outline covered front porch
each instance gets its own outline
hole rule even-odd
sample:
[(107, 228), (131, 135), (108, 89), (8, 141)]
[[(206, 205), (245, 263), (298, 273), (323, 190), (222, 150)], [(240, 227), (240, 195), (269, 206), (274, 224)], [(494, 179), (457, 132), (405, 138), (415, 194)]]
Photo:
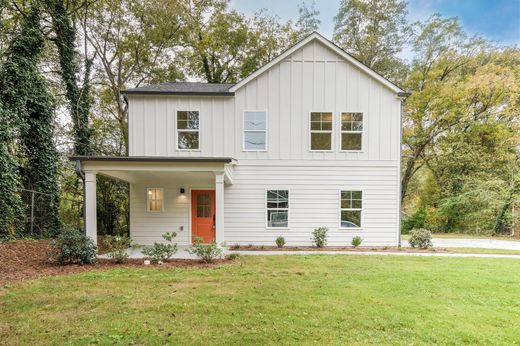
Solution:
[(195, 237), (203, 238), (204, 242), (216, 241), (218, 245), (225, 241), (224, 214), (224, 196), (225, 186), (233, 183), (232, 173), (235, 162), (232, 158), (168, 157), (113, 157), (91, 156), (74, 156), (69, 159), (76, 162), (76, 171), (84, 181), (84, 214), (86, 235), (96, 241), (98, 235), (96, 189), (96, 176), (102, 175), (128, 182), (130, 187), (130, 236), (134, 243), (141, 245), (151, 245), (155, 242), (163, 241), (162, 234), (169, 232), (177, 232), (176, 242), (182, 247), (191, 244)]

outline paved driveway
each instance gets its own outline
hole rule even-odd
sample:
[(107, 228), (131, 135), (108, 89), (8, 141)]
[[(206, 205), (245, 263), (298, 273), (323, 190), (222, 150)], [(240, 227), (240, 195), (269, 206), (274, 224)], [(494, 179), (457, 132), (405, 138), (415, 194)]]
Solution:
[[(433, 243), (434, 247), (439, 247), (443, 248), (450, 247), (482, 248), (497, 249), (520, 250), (520, 241), (499, 240), (489, 239), (457, 239), (437, 238), (433, 238)], [(402, 242), (403, 246), (409, 246), (408, 241), (404, 240)]]

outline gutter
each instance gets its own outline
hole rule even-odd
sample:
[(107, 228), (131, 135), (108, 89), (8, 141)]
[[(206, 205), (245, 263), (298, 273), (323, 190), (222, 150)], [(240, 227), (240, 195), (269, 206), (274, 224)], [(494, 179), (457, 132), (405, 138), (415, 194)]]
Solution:
[(399, 167), (398, 178), (399, 176), (398, 185), (398, 248), (401, 248), (402, 244), (401, 233), (402, 211), (402, 187), (401, 183), (402, 165), (402, 138), (403, 116), (403, 103), (407, 97), (411, 96), (412, 92), (400, 92), (396, 94), (401, 98), (400, 107), (400, 116), (399, 139)]
[(84, 233), (86, 236), (86, 196), (85, 179), (85, 175), (81, 168), (81, 162), (80, 160), (76, 160), (75, 165), (75, 173), (81, 178), (83, 186), (83, 209), (82, 211), (84, 223), (83, 228)]

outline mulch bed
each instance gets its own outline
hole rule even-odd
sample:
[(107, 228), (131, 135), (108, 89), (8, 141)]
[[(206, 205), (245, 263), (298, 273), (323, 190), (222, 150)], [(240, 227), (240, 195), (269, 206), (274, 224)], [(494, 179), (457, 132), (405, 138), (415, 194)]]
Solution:
[(281, 248), (274, 246), (235, 246), (229, 246), (229, 250), (236, 251), (319, 251), (337, 251), (360, 252), (388, 252), (411, 253), (449, 253), (448, 249), (444, 248), (436, 248), (424, 249), (401, 247), (402, 248), (394, 247), (356, 247), (358, 248), (350, 247), (339, 247), (327, 246), (319, 248), (312, 246), (285, 246)]
[(18, 282), (45, 276), (61, 275), (85, 272), (93, 270), (104, 270), (117, 268), (146, 267), (211, 268), (230, 260), (220, 260), (210, 264), (201, 262), (196, 260), (182, 259), (177, 259), (168, 261), (161, 265), (153, 265), (145, 266), (142, 259), (130, 259), (127, 263), (121, 264), (116, 263), (108, 259), (99, 259), (94, 265), (76, 265), (76, 264), (61, 266), (55, 263), (49, 263), (47, 256), (49, 249), (50, 240), (19, 240), (15, 241), (0, 243), (0, 287), (4, 286), (11, 283)]

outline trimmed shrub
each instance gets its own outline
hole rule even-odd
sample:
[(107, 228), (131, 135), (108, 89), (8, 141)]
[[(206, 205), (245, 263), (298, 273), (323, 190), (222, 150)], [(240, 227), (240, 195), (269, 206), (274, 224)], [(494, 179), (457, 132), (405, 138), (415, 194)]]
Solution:
[(408, 242), (412, 248), (419, 247), (417, 248), (425, 249), (429, 248), (433, 246), (432, 239), (432, 235), (430, 231), (425, 229), (415, 229), (410, 232), (410, 238)]
[(97, 247), (93, 240), (85, 235), (81, 231), (74, 229), (63, 230), (51, 243), (50, 245), (49, 260), (58, 262), (61, 265), (76, 263), (83, 264), (90, 264), (95, 261), (97, 253)]
[(188, 250), (189, 253), (196, 256), (204, 262), (207, 263), (211, 263), (222, 256), (222, 249), (214, 242), (207, 244), (203, 244), (203, 239), (199, 237), (194, 238), (194, 243)]
[(363, 239), (359, 236), (354, 236), (356, 237), (353, 237), (351, 242), (352, 246), (356, 247), (355, 248), (359, 246), (360, 245), (361, 245)]
[(319, 247), (324, 247), (327, 243), (328, 232), (328, 228), (326, 227), (320, 227), (313, 230), (311, 239), (313, 243), (314, 246)]
[(127, 261), (129, 256), (127, 249), (132, 246), (132, 241), (130, 237), (126, 236), (121, 236), (117, 235), (115, 236), (107, 235), (103, 241), (103, 243), (107, 249), (107, 254), (109, 258), (114, 259), (118, 263), (123, 263)]
[(142, 251), (143, 254), (150, 257), (154, 262), (165, 261), (171, 258), (177, 251), (177, 244), (173, 243), (173, 239), (178, 235), (174, 232), (167, 232), (161, 236), (169, 243), (156, 243), (151, 247), (144, 248)]
[(285, 245), (285, 241), (284, 237), (280, 236), (278, 236), (275, 241), (275, 242), (277, 246), (277, 247), (281, 248)]

